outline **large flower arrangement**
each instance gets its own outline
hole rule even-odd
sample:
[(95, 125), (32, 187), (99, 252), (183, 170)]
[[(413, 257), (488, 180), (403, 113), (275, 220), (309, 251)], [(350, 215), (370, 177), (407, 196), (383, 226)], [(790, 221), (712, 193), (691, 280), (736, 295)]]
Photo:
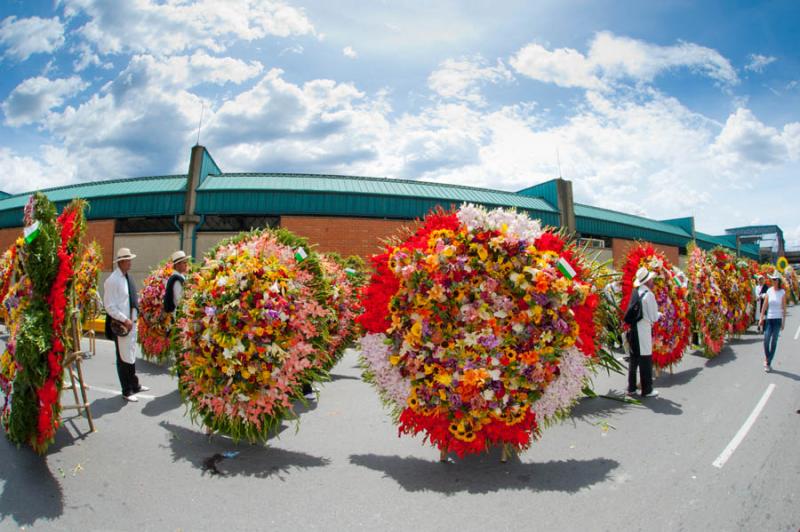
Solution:
[(653, 291), (661, 318), (652, 327), (653, 344), (652, 361), (655, 366), (661, 368), (669, 367), (680, 361), (690, 341), (691, 331), (687, 298), (687, 291), (675, 269), (663, 253), (658, 251), (651, 244), (639, 243), (630, 248), (622, 269), (622, 296), (620, 308), (624, 312), (627, 308), (632, 294), (636, 271), (641, 267), (645, 267), (656, 274)]
[(14, 375), (10, 387), (10, 396), (2, 415), (2, 422), (9, 439), (18, 444), (30, 444), (36, 452), (44, 453), (52, 441), (60, 420), (60, 394), (63, 373), (62, 362), (64, 355), (73, 348), (70, 336), (67, 332), (68, 320), (72, 312), (75, 268), (81, 239), (84, 229), (84, 202), (77, 200), (69, 204), (58, 217), (52, 203), (43, 194), (36, 192), (25, 207), (24, 218), (28, 235), (20, 251), (22, 271), (30, 283), (30, 295), (22, 312), (13, 343)]
[(187, 320), (181, 331), (181, 352), (178, 358), (179, 388), (192, 416), (214, 431), (227, 434), (237, 440), (264, 441), (287, 417), (294, 417), (293, 404), (301, 395), (301, 386), (326, 377), (323, 362), (328, 359), (329, 327), (336, 322), (335, 311), (327, 306), (331, 288), (324, 276), (316, 254), (310, 251), (306, 242), (284, 230), (264, 230), (240, 235), (224, 242), (205, 256), (203, 266), (189, 278), (181, 311)]
[(326, 370), (330, 370), (341, 357), (345, 349), (352, 345), (357, 329), (355, 319), (361, 312), (361, 304), (358, 298), (358, 287), (362, 284), (363, 274), (363, 262), (355, 258), (343, 259), (335, 253), (319, 254), (320, 264), (328, 282), (331, 286), (330, 296), (326, 304), (335, 311), (331, 317), (336, 319), (329, 327), (328, 357), (318, 359), (319, 365)]
[(140, 344), (144, 358), (160, 362), (166, 362), (170, 357), (170, 333), (173, 326), (174, 315), (164, 311), (163, 303), (167, 279), (173, 274), (172, 262), (167, 262), (154, 269), (149, 276), (144, 279), (139, 295), (139, 312), (137, 326), (137, 339)]
[(711, 251), (711, 256), (720, 277), (720, 285), (726, 309), (726, 323), (728, 332), (732, 335), (740, 335), (749, 327), (751, 319), (750, 315), (753, 296), (753, 281), (748, 264), (744, 262), (740, 265), (735, 256), (718, 247)]
[(726, 319), (728, 312), (721, 286), (721, 276), (710, 255), (694, 244), (690, 244), (688, 250), (689, 255), (688, 260), (689, 299), (693, 326), (702, 340), (705, 355), (711, 357), (718, 355), (724, 345), (727, 328)]
[(19, 250), (25, 245), (21, 236), (4, 254), (0, 262), (0, 313), (7, 328), (8, 338), (5, 344), (5, 348), (0, 358), (0, 388), (4, 395), (4, 403), (1, 412), (6, 412), (8, 407), (13, 383), (17, 369), (17, 362), (15, 358), (15, 346), (21, 320), (22, 314), (27, 307), (30, 299), (30, 284), (27, 277), (23, 275), (19, 263)]
[(599, 298), (584, 280), (583, 258), (560, 235), (544, 229), (523, 214), (464, 205), (456, 212), (438, 212), (429, 214), (414, 234), (371, 259), (374, 273), (361, 293), (365, 311), (359, 319), (367, 334), (362, 340), (362, 361), (365, 380), (374, 385), (394, 416), (401, 434), (423, 433), (427, 440), (444, 452), (456, 452), (459, 456), (480, 452), (492, 445), (509, 445), (519, 450), (527, 448), (542, 426), (565, 414), (580, 394), (598, 345), (594, 314)]
[(102, 266), (102, 252), (100, 246), (96, 241), (92, 241), (85, 249), (81, 258), (79, 264), (76, 274), (75, 287), (76, 304), (80, 310), (80, 317), (82, 323), (97, 317), (100, 311), (98, 288), (100, 271)]

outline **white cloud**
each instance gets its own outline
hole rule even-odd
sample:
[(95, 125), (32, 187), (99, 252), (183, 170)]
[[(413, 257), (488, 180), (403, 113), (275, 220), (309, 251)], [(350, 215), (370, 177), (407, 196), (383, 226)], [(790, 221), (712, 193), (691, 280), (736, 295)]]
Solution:
[(32, 55), (38, 53), (51, 53), (64, 43), (64, 28), (58, 18), (45, 19), (37, 17), (18, 19), (13, 15), (0, 22), (0, 44), (6, 48), (5, 55), (23, 61)]
[(61, 106), (65, 100), (85, 89), (89, 85), (76, 76), (68, 78), (52, 80), (44, 77), (36, 77), (27, 79), (14, 88), (1, 106), (5, 116), (5, 124), (12, 126), (18, 126), (36, 122), (44, 118), (50, 110)]
[(533, 79), (566, 87), (576, 87), (594, 90), (605, 88), (610, 84), (631, 80), (635, 82), (651, 83), (657, 76), (672, 69), (684, 68), (701, 73), (725, 85), (733, 85), (739, 81), (735, 71), (730, 62), (715, 50), (691, 43), (680, 42), (671, 46), (660, 46), (625, 37), (620, 37), (608, 32), (597, 33), (589, 45), (589, 52), (585, 55), (575, 49), (561, 48), (551, 51), (539, 44), (532, 43), (522, 48), (509, 61), (516, 71)]
[(519, 73), (540, 81), (554, 84), (564, 87), (579, 87), (589, 89), (598, 89), (604, 86), (603, 82), (595, 75), (592, 63), (582, 54), (574, 49), (560, 48), (551, 52), (539, 44), (531, 43), (517, 52), (509, 61), (512, 67)]
[(729, 116), (723, 128), (712, 147), (718, 169), (726, 174), (741, 175), (748, 170), (757, 171), (800, 158), (800, 123), (796, 122), (785, 125), (782, 131), (764, 124), (748, 109), (739, 108)]
[(127, 68), (119, 76), (132, 78), (141, 77), (147, 78), (147, 83), (161, 87), (174, 86), (188, 88), (207, 83), (222, 85), (228, 83), (240, 84), (259, 75), (263, 70), (263, 65), (257, 61), (246, 62), (241, 60), (228, 57), (215, 57), (202, 52), (196, 52), (190, 56), (180, 55), (162, 59), (148, 55), (137, 55), (132, 58)]
[(353, 59), (357, 58), (358, 55), (356, 51), (350, 46), (346, 46), (342, 51), (343, 55), (348, 58)]
[(745, 67), (746, 70), (755, 72), (760, 73), (764, 71), (765, 67), (777, 60), (777, 58), (772, 56), (767, 56), (759, 54), (751, 54), (748, 56), (749, 62)]
[(512, 74), (500, 59), (495, 66), (488, 66), (485, 60), (480, 55), (473, 58), (453, 59), (447, 59), (440, 64), (437, 70), (430, 74), (428, 78), (428, 87), (439, 95), (445, 98), (452, 98), (482, 105), (486, 103), (480, 91), (480, 83), (498, 83), (502, 81), (508, 81), (512, 79)]
[(225, 51), (235, 39), (249, 42), (269, 36), (287, 37), (293, 35), (312, 35), (316, 32), (302, 9), (293, 8), (279, 1), (261, 0), (229, 0), (222, 2), (215, 0), (203, 0), (190, 4), (186, 2), (158, 2), (154, 0), (139, 0), (135, 2), (105, 2), (97, 0), (64, 0), (65, 15), (72, 18), (82, 13), (90, 19), (76, 31), (102, 54), (131, 52), (159, 55), (168, 55), (198, 48), (204, 48), (217, 53)]
[(10, 193), (19, 193), (68, 184), (76, 180), (76, 167), (66, 149), (45, 144), (40, 150), (42, 158), (35, 158), (18, 154), (8, 148), (0, 147), (0, 164), (4, 169), (3, 174), (0, 178), (0, 190)]

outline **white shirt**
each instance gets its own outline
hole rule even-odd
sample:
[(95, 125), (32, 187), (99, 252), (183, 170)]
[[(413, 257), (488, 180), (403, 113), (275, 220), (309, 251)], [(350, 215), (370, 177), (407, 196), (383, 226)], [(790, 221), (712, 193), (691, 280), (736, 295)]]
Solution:
[(780, 289), (776, 290), (774, 287), (770, 287), (766, 293), (766, 300), (768, 304), (766, 319), (783, 319), (783, 303), (785, 295), (785, 289)]
[(174, 282), (172, 287), (173, 297), (173, 301), (176, 309), (180, 306), (182, 295), (184, 290), (183, 287), (183, 282), (185, 282), (185, 277), (182, 273), (175, 271), (174, 273), (180, 276), (182, 282)]
[(646, 286), (641, 286), (638, 288), (641, 301), (643, 318), (637, 324), (637, 328), (640, 356), (652, 356), (652, 326), (660, 317), (655, 297), (651, 290)]
[(103, 304), (108, 315), (118, 320), (123, 321), (131, 320), (133, 327), (127, 336), (117, 338), (120, 352), (120, 358), (127, 363), (135, 363), (139, 348), (137, 340), (137, 311), (130, 308), (130, 300), (127, 279), (118, 267), (105, 281), (104, 286)]

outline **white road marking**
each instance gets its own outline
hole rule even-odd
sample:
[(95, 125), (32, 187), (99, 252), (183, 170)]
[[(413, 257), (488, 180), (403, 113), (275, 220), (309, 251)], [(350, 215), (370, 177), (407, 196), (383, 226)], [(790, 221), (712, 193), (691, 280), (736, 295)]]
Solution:
[[(95, 391), (112, 395), (122, 395), (120, 391), (89, 385), (85, 385), (86, 388)], [(135, 395), (141, 399), (151, 400), (156, 398), (155, 396), (143, 394), (140, 393)], [(65, 383), (65, 387), (69, 384)], [(67, 391), (66, 387), (63, 391)]]
[(798, 328), (794, 336), (794, 340), (798, 340), (799, 337), (800, 339), (800, 326), (798, 326)]
[(763, 409), (772, 393), (775, 388), (775, 383), (770, 383), (760, 400), (745, 422), (728, 445), (711, 465), (718, 468), (722, 468), (735, 451), (739, 445), (744, 439)]

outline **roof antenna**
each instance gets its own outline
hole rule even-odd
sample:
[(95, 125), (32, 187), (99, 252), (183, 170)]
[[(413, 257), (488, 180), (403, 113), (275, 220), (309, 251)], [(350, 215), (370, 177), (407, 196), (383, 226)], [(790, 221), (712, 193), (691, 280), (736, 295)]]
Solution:
[(562, 179), (562, 174), (561, 170), (560, 157), (559, 150), (558, 148), (556, 149), (557, 155), (557, 162), (559, 174), (559, 179)]
[(201, 127), (202, 127), (203, 114), (204, 110), (204, 102), (201, 101), (201, 113), (198, 127), (197, 140), (196, 145), (199, 145)]

